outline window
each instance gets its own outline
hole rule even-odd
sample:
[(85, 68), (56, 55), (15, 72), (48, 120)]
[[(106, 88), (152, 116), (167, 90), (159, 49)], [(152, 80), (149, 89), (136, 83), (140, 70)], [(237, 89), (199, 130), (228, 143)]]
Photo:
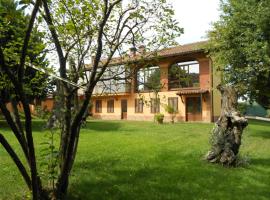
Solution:
[(159, 113), (160, 111), (160, 99), (151, 98), (151, 113)]
[(168, 105), (174, 109), (174, 112), (178, 112), (178, 97), (169, 97), (168, 100)]
[(114, 100), (108, 100), (107, 103), (107, 112), (109, 113), (113, 113), (114, 111)]
[(108, 94), (121, 93), (125, 93), (130, 92), (131, 88), (130, 87), (130, 81), (128, 77), (129, 75), (130, 77), (130, 71), (128, 67), (123, 65), (118, 65), (120, 66), (112, 66), (108, 67), (101, 77), (101, 81), (99, 81), (96, 85), (94, 92), (94, 94)]
[(143, 100), (141, 99), (135, 99), (135, 113), (143, 113)]
[(154, 66), (152, 67), (143, 68), (139, 70), (138, 69), (137, 76), (137, 91), (143, 91), (156, 90), (160, 88), (161, 87), (160, 80), (160, 70), (159, 66)]
[(102, 113), (102, 100), (96, 100), (95, 111), (97, 113)]
[(177, 88), (182, 88), (197, 87), (201, 86), (199, 84), (199, 65), (197, 61), (190, 61), (192, 62), (187, 62), (177, 63), (170, 66), (169, 71), (169, 87), (170, 89)]

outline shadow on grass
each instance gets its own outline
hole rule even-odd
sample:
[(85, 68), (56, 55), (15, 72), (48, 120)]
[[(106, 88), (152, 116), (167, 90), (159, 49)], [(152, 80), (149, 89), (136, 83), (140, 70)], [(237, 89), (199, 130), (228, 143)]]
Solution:
[[(32, 123), (32, 128), (34, 132), (40, 132), (44, 130), (44, 126), (46, 123), (46, 121), (44, 120), (33, 120)], [(0, 129), (7, 131), (10, 131), (10, 127), (9, 126), (5, 120), (0, 120)]]
[(255, 137), (266, 139), (270, 139), (270, 130), (269, 132), (268, 127), (270, 127), (270, 122), (261, 121), (257, 120), (249, 120), (248, 133), (249, 131), (250, 136)]
[[(81, 130), (92, 130), (96, 132), (102, 132), (115, 131), (120, 129), (121, 125), (121, 123), (106, 121), (94, 121), (90, 122), (87, 122), (86, 126), (81, 128), (83, 129)], [(33, 120), (32, 123), (33, 132), (42, 132), (46, 130), (44, 127), (45, 127), (46, 121), (44, 120)], [(5, 120), (0, 120), (0, 130), (6, 131), (10, 131), (10, 127), (9, 126), (6, 122)]]
[(249, 119), (248, 122), (249, 124), (256, 125), (266, 126), (267, 125), (265, 124), (270, 125), (270, 122), (257, 120), (253, 119)]
[[(152, 163), (148, 165), (141, 165), (136, 168), (130, 168), (130, 166), (121, 162), (117, 159), (105, 159), (107, 160), (92, 162), (80, 162), (76, 164), (75, 173), (81, 173), (70, 186), (69, 199), (73, 200), (84, 199), (103, 200), (107, 199), (124, 200), (150, 200), (163, 199), (161, 200), (178, 199), (183, 199), (187, 200), (192, 199), (229, 199), (246, 200), (268, 199), (270, 195), (268, 188), (267, 176), (264, 180), (255, 176), (244, 176), (243, 170), (249, 169), (229, 168), (224, 168), (217, 165), (207, 164), (200, 160), (183, 162), (181, 164), (167, 163)], [(269, 160), (262, 160), (258, 159), (253, 161), (253, 165), (262, 165), (269, 164)], [(186, 161), (187, 158), (181, 158)]]
[(251, 159), (251, 164), (253, 165), (262, 166), (269, 169), (270, 167), (270, 158), (255, 158)]
[(260, 137), (264, 139), (270, 139), (270, 132), (268, 131), (261, 131), (257, 130), (256, 132), (251, 134), (252, 137)]
[(120, 122), (104, 121), (90, 121), (89, 123), (88, 121), (85, 127), (82, 127), (82, 129), (93, 130), (97, 132), (101, 132), (112, 131), (118, 130), (121, 126)]

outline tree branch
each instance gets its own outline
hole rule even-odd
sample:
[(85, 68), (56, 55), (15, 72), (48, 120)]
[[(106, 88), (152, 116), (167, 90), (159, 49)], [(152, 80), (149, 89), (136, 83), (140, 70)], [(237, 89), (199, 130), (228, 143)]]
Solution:
[(28, 162), (29, 162), (29, 153), (27, 148), (27, 144), (25, 136), (19, 130), (13, 120), (10, 114), (10, 113), (6, 107), (6, 106), (0, 97), (0, 107), (2, 112), (5, 117), (6, 120), (14, 134), (20, 144), (21, 147)]
[[(66, 62), (59, 38), (54, 26), (53, 22), (49, 8), (49, 7), (46, 0), (43, 0), (43, 5), (45, 12), (45, 16), (46, 16), (45, 20), (51, 33), (59, 58), (60, 68), (60, 75), (61, 77), (66, 79), (67, 77)], [(63, 84), (67, 86), (64, 82)]]
[(24, 180), (26, 183), (30, 191), (31, 189), (32, 191), (31, 185), (31, 181), (30, 177), (27, 172), (24, 166), (17, 155), (12, 148), (5, 138), (1, 133), (0, 136), (0, 142), (3, 146), (4, 148), (10, 156), (16, 165), (24, 179)]
[(20, 64), (18, 70), (18, 78), (19, 82), (23, 82), (22, 81), (24, 74), (24, 67), (27, 51), (29, 42), (33, 28), (36, 16), (38, 12), (39, 8), (41, 4), (41, 0), (37, 0), (34, 6), (30, 20), (28, 26), (25, 36), (23, 46), (20, 60)]

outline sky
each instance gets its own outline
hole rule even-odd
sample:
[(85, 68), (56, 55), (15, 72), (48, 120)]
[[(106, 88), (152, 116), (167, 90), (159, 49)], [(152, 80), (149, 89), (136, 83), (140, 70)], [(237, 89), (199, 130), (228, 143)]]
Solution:
[(168, 0), (172, 4), (175, 11), (176, 19), (179, 23), (180, 27), (184, 28), (184, 34), (180, 36), (178, 42), (181, 44), (191, 43), (207, 39), (206, 38), (206, 31), (211, 29), (211, 23), (218, 20), (219, 16), (219, 0)]

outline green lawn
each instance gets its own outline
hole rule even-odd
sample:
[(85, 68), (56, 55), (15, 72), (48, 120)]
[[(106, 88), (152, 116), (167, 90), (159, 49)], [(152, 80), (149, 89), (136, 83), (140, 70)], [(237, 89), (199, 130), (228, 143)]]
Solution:
[[(208, 139), (213, 124), (193, 123), (183, 123), (158, 125), (151, 122), (130, 122), (92, 121), (82, 130), (77, 157), (70, 183), (69, 199), (122, 200), (165, 200), (169, 199), (219, 200), (251, 200), (270, 199), (270, 123), (251, 121), (243, 136), (241, 155), (250, 164), (235, 168), (226, 168), (218, 165), (206, 163), (202, 158), (209, 148)], [(20, 199), (25, 194), (26, 188), (18, 172), (4, 150), (0, 146), (0, 199)], [(35, 131), (34, 138), (37, 145), (46, 138), (41, 132), (42, 123), (37, 121), (35, 125)], [(3, 121), (0, 121), (0, 130), (11, 140), (13, 145), (17, 146)], [(40, 150), (40, 145), (36, 146)]]

